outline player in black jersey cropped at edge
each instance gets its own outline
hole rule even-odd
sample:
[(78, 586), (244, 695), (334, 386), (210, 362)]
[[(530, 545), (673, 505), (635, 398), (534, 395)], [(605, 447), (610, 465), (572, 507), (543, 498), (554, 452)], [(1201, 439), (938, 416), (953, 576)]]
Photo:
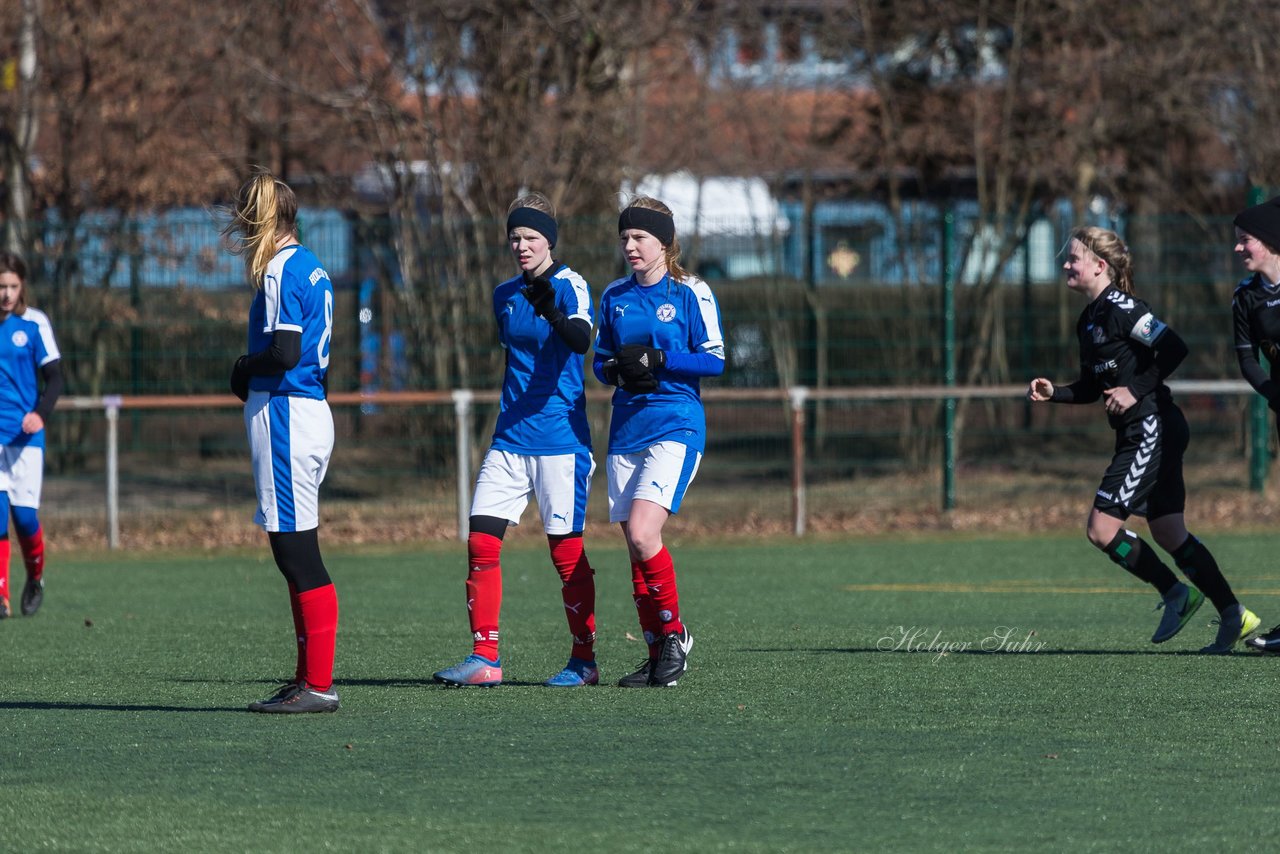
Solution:
[[(1259, 626), (1259, 618), (1239, 603), (1209, 550), (1186, 530), (1184, 516), (1186, 494), (1181, 463), (1190, 437), (1187, 423), (1164, 381), (1187, 355), (1187, 345), (1134, 294), (1131, 255), (1116, 233), (1093, 226), (1073, 231), (1064, 265), (1067, 286), (1090, 300), (1076, 324), (1080, 350), (1080, 378), (1068, 385), (1056, 385), (1045, 377), (1031, 380), (1027, 395), (1031, 401), (1086, 404), (1102, 400), (1116, 437), (1113, 459), (1100, 482), (1087, 523), (1087, 538), (1114, 562), (1161, 593), (1164, 613), (1151, 642), (1162, 643), (1177, 635), (1208, 596), (1220, 613), (1216, 640), (1200, 652), (1224, 655)], [(1181, 583), (1146, 541), (1124, 527), (1129, 515), (1145, 515), (1154, 541), (1170, 554), (1195, 587)]]
[[(1232, 305), (1235, 347), (1241, 373), (1254, 389), (1264, 397), (1272, 410), (1280, 414), (1280, 249), (1280, 196), (1241, 211), (1235, 218), (1235, 253), (1240, 257), (1249, 276), (1239, 283), (1233, 295)], [(1247, 640), (1247, 646), (1266, 652), (1280, 653), (1280, 624), (1263, 634)], [(1271, 364), (1269, 373), (1259, 361), (1260, 350)]]

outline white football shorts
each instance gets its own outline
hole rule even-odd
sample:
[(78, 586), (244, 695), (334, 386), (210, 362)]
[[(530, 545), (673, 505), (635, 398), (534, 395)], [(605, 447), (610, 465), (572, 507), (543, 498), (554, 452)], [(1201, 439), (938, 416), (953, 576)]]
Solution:
[(677, 513), (685, 493), (697, 474), (702, 454), (681, 443), (664, 440), (639, 453), (618, 455), (610, 454), (607, 459), (609, 514), (611, 524), (629, 520), (632, 500), (642, 499), (658, 504), (673, 514)]
[(590, 451), (542, 456), (520, 454), (491, 448), (486, 454), (478, 474), (470, 512), (471, 516), (489, 516), (508, 520), (508, 526), (517, 526), (531, 498), (536, 500), (546, 533), (554, 536), (584, 531), (590, 481), (596, 467)]
[(0, 446), (0, 490), (7, 494), (11, 505), (39, 509), (42, 488), (44, 452), (44, 448), (28, 445)]
[(320, 485), (324, 479), (334, 444), (334, 426), (331, 411), (326, 401), (292, 396), (272, 396), (266, 392), (252, 392), (246, 404), (244, 416), (249, 439), (258, 505), (253, 521), (269, 532), (291, 532), (311, 530), (319, 526), (318, 498)]

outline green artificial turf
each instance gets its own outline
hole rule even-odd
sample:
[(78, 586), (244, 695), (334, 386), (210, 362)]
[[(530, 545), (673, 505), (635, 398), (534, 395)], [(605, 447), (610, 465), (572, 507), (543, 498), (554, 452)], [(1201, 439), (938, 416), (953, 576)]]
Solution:
[[(5, 664), (0, 707), (0, 848), (7, 850), (696, 851), (1072, 851), (1271, 850), (1280, 844), (1280, 806), (1267, 795), (1279, 745), (1280, 657), (1194, 655), (1213, 635), (1210, 605), (1172, 642), (1152, 647), (1156, 597), (1078, 538), (870, 540), (673, 543), (685, 617), (695, 636), (689, 671), (675, 690), (623, 690), (610, 684), (642, 660), (624, 552), (613, 532), (587, 546), (597, 570), (601, 688), (554, 690), (538, 684), (562, 667), (570, 646), (555, 575), (543, 547), (517, 540), (504, 552), (503, 687), (444, 690), (430, 674), (468, 654), (461, 544), (392, 551), (324, 546), (342, 604), (336, 674), (343, 708), (334, 715), (263, 717), (242, 710), (292, 673), (292, 627), (284, 585), (266, 550), (213, 555), (51, 555), (45, 606), (37, 616), (0, 622)], [(1280, 620), (1280, 573), (1272, 536), (1204, 536), (1244, 600), (1269, 625)]]

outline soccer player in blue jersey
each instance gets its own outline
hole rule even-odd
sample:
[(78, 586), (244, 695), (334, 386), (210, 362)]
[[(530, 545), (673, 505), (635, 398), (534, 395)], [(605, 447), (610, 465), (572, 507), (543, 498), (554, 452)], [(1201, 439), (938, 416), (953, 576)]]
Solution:
[(598, 684), (599, 674), (595, 659), (594, 572), (583, 550), (583, 534), (589, 486), (594, 467), (584, 399), (584, 356), (591, 341), (592, 301), (586, 280), (551, 255), (558, 238), (553, 206), (542, 194), (531, 193), (511, 203), (506, 224), (509, 245), (520, 273), (495, 288), (492, 305), (499, 339), (506, 356), (501, 402), (492, 442), (479, 471), (470, 512), (466, 590), (473, 651), (463, 662), (435, 673), (436, 681), (453, 686), (496, 686), (503, 680), (499, 644), (499, 615), (502, 593), (500, 554), (506, 528), (517, 525), (532, 496), (536, 500), (554, 565), (562, 581), (562, 597), (573, 645), (566, 666), (544, 683), (553, 687), (575, 687)]
[[(1086, 531), (1089, 541), (1119, 566), (1160, 593), (1164, 614), (1151, 640), (1161, 644), (1178, 634), (1207, 597), (1219, 611), (1219, 627), (1214, 641), (1200, 650), (1208, 654), (1227, 654), (1259, 626), (1259, 618), (1239, 602), (1209, 549), (1186, 529), (1184, 514), (1186, 495), (1182, 461), (1191, 436), (1187, 422), (1164, 381), (1188, 354), (1186, 343), (1135, 294), (1131, 254), (1117, 233), (1097, 227), (1084, 227), (1073, 230), (1064, 265), (1067, 286), (1089, 299), (1076, 328), (1080, 349), (1080, 374), (1073, 383), (1058, 385), (1043, 377), (1032, 379), (1026, 394), (1031, 401), (1076, 404), (1102, 403), (1115, 436), (1113, 459), (1095, 493)], [(1145, 516), (1152, 538), (1168, 553), (1194, 586), (1181, 582), (1145, 540), (1125, 527), (1130, 515)]]
[(287, 581), (297, 644), (296, 674), (271, 697), (249, 704), (249, 711), (268, 713), (333, 712), (340, 707), (332, 678), (339, 603), (318, 546), (318, 494), (333, 450), (334, 424), (326, 398), (335, 295), (329, 276), (312, 252), (298, 243), (296, 198), (291, 188), (265, 170), (258, 170), (239, 190), (225, 233), (245, 260), (248, 276), (256, 291), (249, 313), (248, 352), (235, 361), (230, 381), (232, 390), (246, 404), (244, 412), (258, 502), (254, 521), (266, 530), (275, 562)]
[(697, 473), (705, 445), (705, 415), (700, 396), (700, 378), (724, 373), (724, 345), (719, 305), (707, 284), (681, 268), (673, 215), (665, 203), (643, 195), (632, 199), (619, 216), (620, 248), (633, 274), (610, 284), (603, 292), (593, 366), (596, 377), (614, 387), (607, 462), (610, 521), (620, 523), (630, 553), (634, 599), (650, 654), (637, 671), (619, 680), (620, 687), (674, 687), (686, 668), (693, 637), (682, 621), (673, 561), (661, 538), (668, 516), (679, 511), (685, 493)]
[(44, 539), (38, 516), (42, 487), (45, 440), (44, 427), (63, 388), (60, 355), (48, 318), (41, 312), (27, 305), (26, 265), (19, 255), (0, 251), (0, 518), (6, 521), (0, 536), (0, 620), (11, 615), (9, 584), (10, 543), (7, 522), (11, 515), (23, 554), (27, 578), (21, 598), (21, 614), (32, 616), (43, 602)]

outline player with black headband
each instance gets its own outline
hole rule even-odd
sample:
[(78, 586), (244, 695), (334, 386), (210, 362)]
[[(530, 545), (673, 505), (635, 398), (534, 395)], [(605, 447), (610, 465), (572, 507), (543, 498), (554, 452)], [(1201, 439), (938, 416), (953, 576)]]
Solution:
[(597, 378), (614, 387), (610, 425), (608, 467), (610, 521), (621, 524), (631, 562), (634, 599), (650, 654), (637, 671), (618, 681), (622, 687), (674, 687), (685, 670), (694, 638), (682, 620), (673, 561), (661, 537), (668, 516), (679, 511), (685, 493), (696, 475), (705, 447), (705, 414), (700, 395), (700, 378), (721, 375), (725, 367), (723, 334), (719, 306), (708, 284), (686, 272), (679, 264), (680, 248), (671, 211), (657, 199), (641, 196), (630, 201), (619, 217), (619, 246), (633, 274), (610, 284), (602, 296), (593, 367)]
[(531, 497), (537, 502), (553, 563), (562, 581), (563, 602), (572, 640), (567, 666), (544, 683), (555, 688), (598, 684), (599, 676), (594, 654), (595, 620), (594, 572), (584, 552), (583, 534), (590, 481), (594, 468), (584, 395), (584, 356), (591, 342), (592, 302), (588, 284), (580, 275), (551, 257), (558, 238), (553, 206), (542, 194), (532, 192), (511, 203), (506, 224), (508, 242), (520, 273), (496, 287), (492, 301), (499, 339), (506, 356), (500, 409), (492, 441), (478, 474), (470, 514), (466, 590), (473, 651), (463, 662), (435, 673), (436, 681), (453, 686), (496, 686), (503, 680), (499, 647), (499, 616), (502, 594), (500, 555), (506, 528), (517, 525)]
[[(1090, 300), (1077, 322), (1081, 367), (1080, 378), (1063, 387), (1043, 378), (1032, 379), (1027, 392), (1030, 401), (1087, 404), (1101, 399), (1116, 435), (1114, 456), (1096, 493), (1087, 525), (1087, 538), (1117, 564), (1160, 591), (1164, 613), (1151, 642), (1162, 643), (1177, 635), (1208, 596), (1220, 613), (1216, 638), (1200, 652), (1225, 655), (1260, 625), (1258, 617), (1239, 603), (1209, 550), (1185, 528), (1184, 513), (1186, 493), (1181, 462), (1190, 438), (1187, 423), (1164, 381), (1188, 354), (1184, 341), (1135, 296), (1130, 253), (1116, 233), (1092, 226), (1073, 231), (1064, 266), (1068, 286)], [(1181, 583), (1146, 541), (1124, 527), (1129, 515), (1144, 515), (1155, 541), (1170, 554), (1195, 587)]]
[[(1280, 414), (1280, 248), (1280, 196), (1241, 211), (1234, 219), (1235, 235), (1234, 250), (1250, 275), (1240, 282), (1233, 294), (1232, 304), (1235, 347), (1241, 373), (1253, 388), (1264, 397), (1272, 410)], [(1263, 652), (1280, 653), (1280, 624), (1265, 633), (1247, 640), (1246, 645)], [(1270, 370), (1264, 368), (1259, 359), (1260, 353), (1266, 356)]]

